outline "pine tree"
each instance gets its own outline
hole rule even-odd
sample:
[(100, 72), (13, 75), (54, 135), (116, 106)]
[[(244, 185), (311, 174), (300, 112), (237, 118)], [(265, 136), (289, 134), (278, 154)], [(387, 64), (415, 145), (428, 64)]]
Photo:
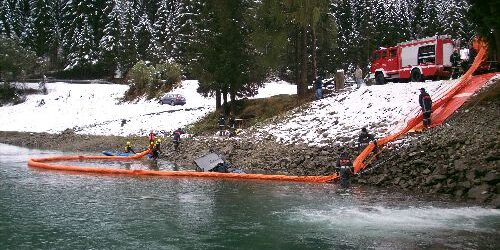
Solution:
[(12, 16), (12, 12), (11, 7), (8, 1), (6, 0), (1, 0), (0, 5), (0, 35), (2, 36), (11, 37), (13, 31), (12, 22), (13, 24)]
[(135, 28), (135, 36), (137, 39), (137, 43), (138, 59), (140, 60), (147, 61), (151, 60), (152, 56), (150, 49), (152, 37), (152, 26), (150, 22), (146, 13), (144, 13), (138, 17), (137, 24)]
[(54, 13), (52, 7), (52, 1), (48, 0), (34, 0), (31, 2), (32, 10), (32, 14), (30, 18), (31, 24), (28, 26), (33, 27), (28, 32), (27, 38), (31, 48), (36, 52), (37, 56), (48, 56), (51, 51), (52, 51), (54, 46), (57, 46), (57, 29), (54, 17)]
[(121, 40), (121, 27), (119, 18), (122, 16), (121, 9), (118, 2), (114, 0), (108, 0), (104, 11), (107, 15), (107, 22), (103, 32), (104, 32), (103, 36), (99, 43), (100, 49), (100, 59), (103, 67), (107, 67), (109, 71), (118, 70), (119, 56), (122, 47)]
[(137, 41), (135, 32), (134, 27), (134, 17), (136, 16), (135, 11), (131, 3), (125, 1), (123, 7), (123, 18), (121, 30), (121, 44), (122, 46), (120, 52), (119, 63), (122, 67), (124, 72), (127, 72), (137, 61), (138, 56), (137, 53)]
[(438, 14), (439, 10), (437, 5), (436, 0), (425, 0), (424, 15), (424, 24), (423, 35), (426, 37), (434, 36), (438, 34), (443, 34), (442, 25), (439, 19)]

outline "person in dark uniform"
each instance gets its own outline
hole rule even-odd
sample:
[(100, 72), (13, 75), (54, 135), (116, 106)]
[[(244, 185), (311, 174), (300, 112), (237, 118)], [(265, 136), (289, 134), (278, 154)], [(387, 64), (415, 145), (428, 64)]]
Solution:
[(377, 143), (374, 136), (368, 132), (366, 127), (363, 127), (360, 134), (358, 138), (358, 150), (360, 151), (363, 149), (372, 141), (374, 142), (375, 146), (377, 146)]
[(184, 130), (183, 132), (181, 128), (179, 128), (173, 132), (173, 137), (172, 139), (174, 146), (175, 151), (177, 151), (180, 143), (182, 133), (183, 134), (184, 134)]
[(322, 99), (323, 97), (323, 93), (322, 86), (323, 88), (323, 83), (321, 79), (322, 78), (318, 76), (315, 80), (314, 85), (315, 85), (316, 95), (316, 100)]
[(450, 61), (452, 65), (452, 79), (456, 79), (460, 76), (461, 72), (460, 66), (461, 62), (460, 55), (457, 48), (456, 47), (450, 57)]
[(133, 149), (131, 145), (131, 142), (129, 141), (126, 142), (125, 153), (131, 153), (136, 154), (136, 153)]
[(350, 185), (350, 177), (354, 175), (354, 173), (353, 164), (348, 153), (344, 151), (340, 155), (339, 159), (337, 161), (336, 165), (336, 169), (340, 176), (340, 182), (341, 188), (348, 188)]
[(420, 90), (419, 100), (419, 104), (422, 110), (423, 114), (423, 122), (424, 128), (430, 128), (431, 122), (432, 105), (432, 101), (430, 96), (423, 87)]
[(219, 117), (218, 121), (219, 131), (219, 135), (223, 136), (223, 132), (225, 129), (225, 118), (223, 114), (222, 113)]

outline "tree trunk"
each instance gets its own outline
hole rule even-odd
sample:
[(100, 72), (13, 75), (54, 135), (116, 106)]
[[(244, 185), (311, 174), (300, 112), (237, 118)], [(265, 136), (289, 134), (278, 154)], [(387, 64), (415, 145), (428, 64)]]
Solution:
[(227, 115), (227, 108), (228, 110), (227, 105), (228, 107), (227, 102), (228, 102), (227, 97), (228, 92), (227, 89), (224, 89), (223, 92), (223, 109), (224, 115)]
[(317, 40), (316, 33), (316, 29), (313, 25), (312, 30), (312, 69), (313, 79), (315, 80), (317, 77)]
[(216, 109), (220, 109), (222, 105), (221, 104), (221, 92), (220, 90), (216, 90)]
[(232, 89), (231, 88), (230, 95), (230, 114), (237, 114), (235, 113), (236, 107), (236, 90)]
[(302, 32), (302, 42), (301, 46), (302, 52), (301, 50), (302, 55), (301, 70), (301, 80), (300, 78), (301, 92), (297, 94), (301, 97), (303, 97), (306, 95), (307, 77), (307, 36), (306, 27), (303, 27)]
[(295, 81), (297, 88), (297, 94), (299, 97), (300, 90), (301, 92), (300, 81), (300, 71), (301, 53), (300, 55), (301, 47), (300, 43), (301, 45), (300, 31), (298, 30), (296, 30), (296, 34), (295, 53), (296, 57), (295, 68)]

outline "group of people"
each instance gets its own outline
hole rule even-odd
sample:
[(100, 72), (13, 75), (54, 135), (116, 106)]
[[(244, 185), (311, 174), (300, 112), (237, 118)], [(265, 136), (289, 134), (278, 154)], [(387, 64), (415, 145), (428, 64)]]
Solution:
[[(219, 128), (218, 134), (221, 136), (225, 135), (226, 129), (226, 119), (223, 113), (222, 112), (219, 116), (217, 123)], [(236, 135), (236, 119), (234, 115), (232, 114), (230, 114), (227, 126), (229, 129), (229, 136), (232, 136)]]
[[(160, 137), (158, 137), (154, 130), (151, 130), (149, 134), (148, 135), (148, 148), (151, 150), (150, 155), (151, 159), (156, 160), (159, 158), (160, 154), (162, 154), (161, 145), (162, 141)], [(177, 151), (180, 143), (181, 141), (181, 135), (185, 133), (181, 128), (176, 129), (172, 134), (172, 139), (174, 150)], [(130, 153), (137, 154), (134, 150), (130, 141), (127, 141), (126, 144), (124, 152), (126, 153)]]
[(451, 74), (452, 79), (456, 79), (461, 76), (464, 72), (468, 70), (474, 60), (476, 55), (476, 51), (472, 45), (468, 50), (464, 51), (468, 51), (468, 55), (464, 56), (468, 59), (462, 59), (460, 52), (458, 48), (455, 48), (453, 52), (450, 56), (450, 61), (452, 65), (452, 76)]
[[(314, 85), (315, 93), (316, 100), (319, 100), (323, 98), (323, 84), (324, 86), (323, 80), (321, 76), (317, 76), (314, 81)], [(358, 65), (355, 70), (354, 73), (354, 79), (356, 84), (356, 88), (359, 89), (362, 85), (364, 83), (363, 78), (363, 73), (359, 65)], [(324, 84), (328, 84), (328, 81), (327, 83)]]

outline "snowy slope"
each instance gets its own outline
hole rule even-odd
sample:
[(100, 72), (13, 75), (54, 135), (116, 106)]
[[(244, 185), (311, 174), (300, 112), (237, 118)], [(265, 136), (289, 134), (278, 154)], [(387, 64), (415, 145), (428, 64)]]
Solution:
[(409, 118), (418, 111), (418, 102), (419, 88), (424, 87), (435, 100), (458, 82), (454, 81), (442, 81), (419, 83), (393, 83), (364, 87), (357, 89), (349, 89), (326, 98), (313, 102), (307, 109), (300, 108), (293, 110), (280, 121), (274, 122), (258, 129), (257, 138), (263, 138), (271, 135), (275, 137), (277, 141), (285, 143), (304, 143), (321, 146), (336, 144), (352, 143), (359, 133), (362, 127), (366, 127), (378, 136), (383, 136), (400, 127), (405, 125), (405, 119)]
[[(145, 135), (150, 129), (171, 131), (179, 127), (183, 127), (196, 121), (215, 109), (215, 98), (206, 98), (197, 93), (198, 82), (194, 80), (183, 81), (182, 87), (173, 90), (172, 92), (184, 95), (187, 101), (186, 105), (180, 106), (161, 105), (153, 101), (141, 100), (136, 103), (119, 103), (128, 87), (124, 85), (106, 84), (71, 84), (59, 82), (47, 84), (48, 95), (30, 95), (24, 103), (17, 105), (0, 107), (0, 131), (18, 131), (58, 133), (66, 129), (70, 128), (81, 134), (110, 135)], [(296, 86), (281, 82), (282, 83), (269, 83), (259, 90), (259, 97), (266, 97), (279, 94), (294, 94)], [(37, 84), (30, 86), (36, 88)]]
[[(19, 105), (0, 107), (0, 131), (22, 131), (58, 133), (69, 128), (81, 134), (110, 135), (146, 135), (151, 129), (169, 131), (191, 124), (215, 109), (215, 98), (205, 98), (197, 93), (198, 81), (183, 81), (182, 87), (173, 90), (172, 92), (184, 95), (188, 103), (183, 106), (160, 105), (154, 101), (141, 100), (135, 103), (119, 103), (128, 86), (109, 84), (81, 84), (51, 83), (47, 84), (49, 95), (29, 95), (27, 101)], [(381, 86), (366, 86), (356, 90), (348, 88), (321, 100), (312, 102), (306, 107), (300, 107), (256, 130), (255, 138), (263, 138), (272, 135), (279, 141), (285, 143), (306, 143), (312, 145), (325, 145), (351, 143), (364, 125), (378, 136), (388, 135), (393, 130), (404, 125), (404, 120), (419, 108), (417, 99), (420, 87), (425, 87), (435, 100), (448, 89), (454, 86), (457, 81), (437, 81), (421, 83), (391, 83)], [(256, 97), (267, 97), (279, 94), (296, 94), (296, 86), (283, 82), (272, 82), (265, 85)]]

